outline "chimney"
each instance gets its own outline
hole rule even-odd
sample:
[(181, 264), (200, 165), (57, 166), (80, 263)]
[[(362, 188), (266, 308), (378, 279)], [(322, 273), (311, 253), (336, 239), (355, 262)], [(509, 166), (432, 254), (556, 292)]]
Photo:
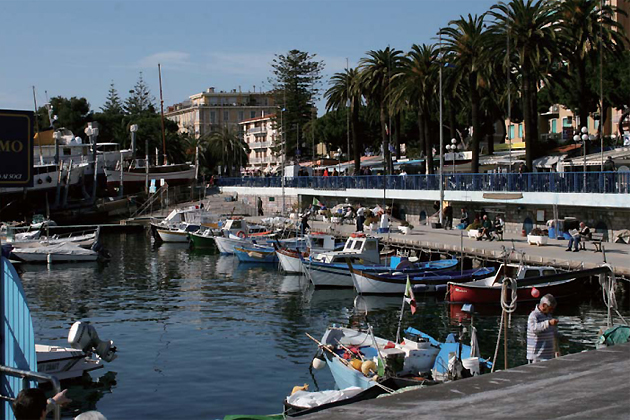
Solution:
[(215, 88), (214, 87), (210, 87), (207, 89), (207, 93), (213, 93), (215, 92)]

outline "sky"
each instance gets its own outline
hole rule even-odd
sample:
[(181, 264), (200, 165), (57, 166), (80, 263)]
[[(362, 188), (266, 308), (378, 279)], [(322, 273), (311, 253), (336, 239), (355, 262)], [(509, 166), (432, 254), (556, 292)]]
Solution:
[[(471, 0), (364, 1), (359, 0), (227, 1), (158, 1), (136, 0), (14, 1), (0, 0), (0, 109), (34, 109), (32, 87), (35, 86), (38, 107), (46, 102), (46, 96), (85, 97), (96, 112), (103, 105), (112, 81), (123, 100), (136, 83), (141, 72), (154, 97), (159, 101), (158, 62), (162, 67), (162, 82), (165, 107), (186, 100), (191, 95), (212, 87), (222, 90), (240, 89), (251, 92), (270, 89), (271, 63), (275, 55), (296, 49), (314, 54), (325, 63), (322, 91), (326, 89), (331, 75), (344, 69), (347, 61), (351, 68), (369, 51), (390, 46), (407, 52), (414, 43), (436, 43), (436, 31), (461, 15), (482, 14), (497, 1)], [(320, 116), (324, 111), (324, 102), (320, 99), (318, 106)]]

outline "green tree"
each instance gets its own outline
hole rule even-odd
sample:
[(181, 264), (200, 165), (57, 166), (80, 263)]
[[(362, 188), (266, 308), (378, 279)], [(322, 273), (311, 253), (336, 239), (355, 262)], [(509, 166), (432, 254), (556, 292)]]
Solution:
[(564, 61), (568, 64), (566, 72), (560, 73), (568, 77), (568, 82), (563, 85), (569, 87), (573, 94), (571, 103), (563, 103), (578, 112), (580, 124), (584, 124), (588, 117), (589, 113), (597, 110), (600, 96), (599, 83), (592, 87), (589, 83), (589, 69), (599, 77), (599, 60), (606, 62), (611, 59), (620, 57), (628, 41), (622, 27), (615, 18), (616, 13), (626, 14), (617, 7), (606, 5), (601, 9), (601, 0), (564, 0), (559, 6), (560, 31)]
[(228, 126), (224, 126), (219, 130), (212, 133), (209, 137), (207, 143), (206, 156), (205, 158), (207, 162), (212, 162), (216, 171), (223, 176), (239, 176), (241, 168), (247, 166), (250, 150), (247, 144), (243, 140), (238, 132), (234, 129)]
[(373, 102), (379, 110), (379, 116), (381, 127), (381, 133), (383, 154), (387, 170), (385, 171), (391, 174), (393, 170), (389, 145), (389, 136), (390, 128), (388, 126), (390, 111), (389, 103), (391, 87), (391, 79), (393, 75), (397, 73), (402, 57), (402, 51), (387, 47), (386, 49), (374, 51), (372, 50), (367, 52), (367, 57), (361, 59), (359, 64), (361, 75), (360, 77), (363, 88), (363, 93), (368, 102)]
[(359, 141), (359, 113), (362, 99), (360, 79), (358, 70), (354, 68), (349, 68), (340, 73), (335, 73), (331, 78), (331, 86), (325, 94), (327, 101), (326, 107), (327, 111), (334, 109), (337, 110), (349, 106), (350, 118), (350, 130), (352, 138), (354, 166), (355, 173), (358, 173), (360, 169), (360, 161), (362, 146)]
[(468, 15), (467, 19), (462, 17), (449, 23), (449, 27), (442, 29), (441, 34), (443, 35), (444, 49), (448, 54), (449, 59), (455, 67), (453, 74), (454, 78), (454, 83), (458, 83), (465, 78), (468, 86), (470, 113), (473, 130), (472, 141), (472, 169), (473, 173), (479, 172), (479, 156), (482, 133), (481, 122), (481, 89), (488, 84), (489, 63), (490, 64), (488, 35), (484, 23), (484, 16)]
[(537, 95), (541, 82), (547, 81), (551, 66), (559, 55), (557, 2), (542, 0), (512, 0), (508, 3), (500, 2), (492, 7), (488, 13), (496, 20), (490, 29), (493, 36), (501, 40), (509, 39), (510, 48), (516, 59), (516, 63), (510, 62), (511, 70), (519, 74), (525, 126), (526, 160), (528, 168), (532, 168), (534, 156), (534, 149), (539, 138)]
[(117, 91), (112, 81), (105, 103), (100, 109), (102, 111), (94, 114), (94, 120), (98, 122), (100, 126), (99, 142), (122, 142), (125, 136), (129, 134), (124, 121), (125, 116), (123, 106)]
[[(50, 103), (52, 107), (52, 115), (57, 117), (54, 127), (64, 127), (72, 131), (74, 135), (84, 137), (84, 130), (87, 123), (93, 121), (93, 114), (90, 109), (90, 105), (86, 98), (71, 97), (70, 99), (59, 96), (51, 98)], [(38, 111), (39, 117), (43, 124), (39, 127), (45, 127), (52, 126), (49, 117), (47, 107), (40, 107)]]
[(106, 114), (123, 115), (123, 106), (120, 99), (118, 92), (115, 87), (113, 81), (110, 86), (106, 100), (103, 106), (101, 107), (101, 111)]
[(129, 91), (130, 96), (125, 100), (124, 107), (125, 112), (132, 115), (138, 115), (146, 113), (156, 113), (155, 104), (155, 100), (143, 79), (142, 72), (140, 72), (138, 81), (136, 83), (133, 89)]
[[(392, 92), (392, 100), (393, 106), (400, 110), (407, 108), (416, 111), (420, 154), (426, 156), (427, 162), (432, 162), (433, 157), (430, 125), (431, 113), (435, 111), (435, 100), (438, 72), (437, 50), (434, 45), (420, 45), (414, 44), (408, 54), (402, 59), (399, 72), (394, 75), (395, 87)], [(428, 173), (433, 173), (433, 165), (427, 165)]]
[[(321, 81), (321, 73), (324, 67), (324, 62), (315, 60), (316, 55), (296, 50), (291, 50), (285, 55), (276, 54), (272, 64), (273, 77), (269, 79), (274, 91), (275, 102), (280, 110), (274, 118), (274, 125), (281, 131), (284, 142), (286, 155), (290, 157), (295, 155), (300, 143), (300, 135), (303, 131), (303, 127), (310, 121), (315, 110), (314, 103), (318, 98)], [(279, 146), (275, 153), (280, 152)]]

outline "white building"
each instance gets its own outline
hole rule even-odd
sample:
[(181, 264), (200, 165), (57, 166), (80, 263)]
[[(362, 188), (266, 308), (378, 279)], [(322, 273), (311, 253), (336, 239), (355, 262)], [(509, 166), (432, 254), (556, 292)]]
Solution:
[(274, 127), (273, 120), (275, 115), (271, 114), (245, 120), (238, 124), (243, 134), (243, 139), (250, 149), (249, 164), (245, 169), (248, 172), (253, 172), (259, 170), (265, 173), (276, 170), (281, 163), (282, 156), (273, 154), (273, 148), (280, 139), (278, 134), (278, 130)]

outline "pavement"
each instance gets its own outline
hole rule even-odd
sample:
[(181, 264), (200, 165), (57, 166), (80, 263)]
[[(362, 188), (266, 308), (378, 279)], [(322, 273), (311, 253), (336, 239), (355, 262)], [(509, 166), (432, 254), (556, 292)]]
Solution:
[(534, 418), (573, 419), (630, 419), (630, 342), (602, 349), (567, 355), (548, 361), (514, 368), (390, 396), (330, 409), (304, 417), (308, 419), (380, 420), (413, 419), (530, 419)]

